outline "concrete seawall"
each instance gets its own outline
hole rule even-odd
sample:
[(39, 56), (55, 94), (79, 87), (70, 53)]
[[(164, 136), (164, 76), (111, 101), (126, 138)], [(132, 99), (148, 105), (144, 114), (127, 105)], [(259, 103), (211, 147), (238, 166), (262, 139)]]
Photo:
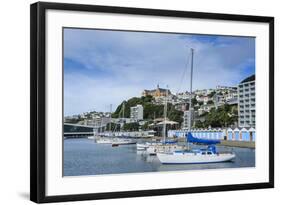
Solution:
[[(240, 141), (224, 140), (219, 141), (222, 142), (216, 146), (226, 146), (233, 147), (248, 148), (255, 148), (255, 142), (251, 141), (253, 142), (245, 141)], [(182, 138), (181, 138), (177, 140), (180, 142), (184, 142), (186, 140)]]
[(234, 147), (249, 148), (255, 148), (255, 142), (243, 141), (237, 141), (225, 140), (221, 140), (221, 144), (217, 145), (220, 146), (229, 146)]

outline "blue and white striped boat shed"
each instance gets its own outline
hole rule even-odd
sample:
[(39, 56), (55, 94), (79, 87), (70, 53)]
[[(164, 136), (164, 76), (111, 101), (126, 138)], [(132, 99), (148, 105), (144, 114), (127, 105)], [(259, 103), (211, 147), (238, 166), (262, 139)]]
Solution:
[[(250, 128), (246, 129), (247, 128), (240, 128), (242, 129), (237, 128), (233, 129), (230, 128), (226, 129), (196, 129), (191, 131), (192, 135), (195, 137), (205, 139), (217, 139), (221, 140), (226, 139), (224, 140), (239, 141), (255, 141), (256, 135), (255, 131), (256, 132), (254, 128)], [(184, 130), (169, 130), (168, 133), (168, 137), (184, 138), (188, 131)]]

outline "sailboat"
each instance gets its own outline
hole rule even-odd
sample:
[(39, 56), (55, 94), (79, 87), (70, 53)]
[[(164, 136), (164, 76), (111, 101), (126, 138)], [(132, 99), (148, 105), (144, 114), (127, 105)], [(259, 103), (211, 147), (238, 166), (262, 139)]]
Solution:
[(169, 153), (165, 152), (159, 153), (158, 151), (157, 156), (158, 158), (162, 164), (192, 164), (213, 163), (224, 162), (233, 160), (235, 157), (235, 153), (229, 152), (220, 153), (216, 151), (215, 143), (216, 144), (220, 143), (220, 141), (216, 140), (197, 139), (192, 136), (191, 131), (191, 113), (192, 115), (191, 108), (192, 85), (193, 65), (193, 55), (194, 51), (191, 47), (191, 70), (190, 91), (190, 99), (189, 104), (190, 102), (189, 111), (190, 109), (189, 118), (189, 131), (187, 135), (186, 136), (186, 141), (189, 148), (189, 143), (191, 142), (193, 143), (204, 144), (208, 145), (208, 147), (203, 149), (192, 149), (169, 152)]
[(215, 144), (217, 144), (221, 142), (217, 140), (209, 140), (194, 138), (190, 132), (189, 132), (186, 137), (189, 142), (191, 141), (194, 143), (196, 143), (208, 145), (207, 148), (196, 149), (192, 149), (180, 151), (175, 151), (171, 153), (157, 153), (157, 156), (159, 160), (162, 164), (193, 164), (214, 163), (231, 161), (236, 157), (234, 152), (218, 152), (217, 153)]
[[(116, 137), (111, 130), (111, 119), (112, 105), (110, 105), (110, 112), (109, 129), (110, 131), (106, 137), (105, 136), (100, 138), (96, 140), (96, 143), (101, 144), (111, 144), (113, 146), (125, 145), (132, 144), (136, 144), (136, 142), (135, 140), (126, 138), (126, 136), (123, 136), (123, 138)], [(124, 112), (125, 106), (123, 101), (122, 110), (123, 115), (122, 119), (124, 120)], [(115, 127), (114, 130), (115, 132)]]
[(109, 136), (104, 136), (97, 139), (96, 138), (96, 143), (101, 144), (112, 144), (113, 140), (111, 128), (111, 118), (112, 106), (110, 103), (110, 116), (109, 125), (109, 129), (110, 131)]
[(178, 150), (184, 150), (185, 148), (185, 146), (179, 145), (178, 146), (177, 141), (167, 141), (166, 138), (166, 133), (167, 115), (167, 107), (168, 89), (166, 89), (166, 95), (164, 107), (164, 120), (162, 124), (163, 124), (163, 138), (162, 142), (158, 143), (152, 143), (147, 145), (146, 149), (146, 153), (150, 155), (154, 155), (159, 152), (169, 153)]
[[(119, 137), (115, 138), (112, 139), (112, 146), (124, 145), (135, 144), (136, 144), (136, 140), (131, 139), (127, 138), (130, 136), (122, 136), (122, 138)], [(124, 119), (125, 105), (123, 101), (122, 108), (122, 119), (123, 123), (125, 123), (124, 121), (125, 117)]]

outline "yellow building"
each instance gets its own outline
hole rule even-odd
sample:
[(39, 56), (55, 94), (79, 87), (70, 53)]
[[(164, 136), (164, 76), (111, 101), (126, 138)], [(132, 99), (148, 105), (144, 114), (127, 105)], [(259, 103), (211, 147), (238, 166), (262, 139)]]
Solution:
[(157, 97), (166, 96), (167, 94), (170, 95), (171, 93), (169, 89), (164, 89), (159, 87), (159, 85), (157, 85), (157, 88), (152, 90), (145, 90), (142, 92), (142, 96), (146, 96), (151, 95), (149, 96)]

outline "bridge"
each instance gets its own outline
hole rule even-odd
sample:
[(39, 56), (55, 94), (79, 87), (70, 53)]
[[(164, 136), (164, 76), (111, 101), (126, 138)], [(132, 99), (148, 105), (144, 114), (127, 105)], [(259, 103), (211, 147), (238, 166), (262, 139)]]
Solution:
[(85, 137), (93, 135), (94, 133), (99, 131), (99, 130), (104, 128), (104, 126), (93, 126), (77, 124), (68, 123), (64, 123), (64, 137), (75, 138), (81, 137)]

